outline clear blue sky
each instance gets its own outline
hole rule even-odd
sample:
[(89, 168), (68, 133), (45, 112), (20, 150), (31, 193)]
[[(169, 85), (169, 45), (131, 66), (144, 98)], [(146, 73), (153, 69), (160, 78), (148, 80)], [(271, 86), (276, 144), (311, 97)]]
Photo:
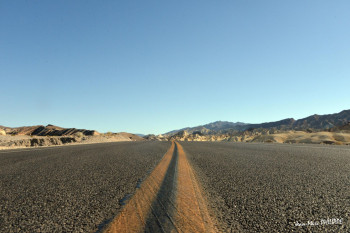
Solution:
[(315, 113), (322, 114), (339, 112), (350, 107), (350, 1), (292, 0), (260, 1), (230, 0), (142, 1), (49, 1), (45, 0), (22, 1), (2, 0), (0, 4), (0, 125), (11, 126), (37, 125), (50, 123), (64, 127), (95, 129), (102, 132), (162, 133), (187, 126), (194, 126), (220, 120), (254, 123), (278, 120), (289, 117), (302, 118)]

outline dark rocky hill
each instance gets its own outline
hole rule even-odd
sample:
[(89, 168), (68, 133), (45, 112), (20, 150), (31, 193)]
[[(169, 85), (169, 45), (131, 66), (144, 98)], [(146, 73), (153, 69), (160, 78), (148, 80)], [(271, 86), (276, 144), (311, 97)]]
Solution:
[(166, 135), (172, 135), (177, 133), (181, 131), (186, 131), (189, 133), (195, 133), (208, 134), (215, 133), (227, 130), (228, 129), (242, 130), (246, 129), (248, 124), (240, 122), (217, 121), (216, 121), (208, 124), (194, 127), (187, 127), (182, 129), (170, 131), (171, 132), (166, 133)]
[(330, 129), (329, 131), (332, 132), (344, 132), (342, 131), (350, 132), (350, 122), (347, 122), (347, 123), (341, 126), (337, 126)]
[(187, 131), (189, 134), (198, 132), (202, 134), (211, 134), (226, 133), (230, 133), (234, 131), (241, 131), (257, 129), (266, 129), (289, 130), (328, 130), (335, 127), (344, 125), (350, 122), (350, 110), (345, 110), (338, 113), (333, 114), (319, 115), (316, 114), (308, 117), (297, 120), (293, 118), (289, 118), (278, 121), (272, 122), (268, 122), (257, 124), (250, 124), (239, 122), (234, 123), (225, 121), (219, 121), (195, 127), (189, 127), (177, 130), (174, 130), (167, 133), (164, 135), (173, 135), (181, 131)]
[(346, 123), (350, 121), (350, 110), (344, 110), (344, 111), (337, 113), (333, 114), (321, 115), (313, 115), (296, 121), (293, 125), (293, 129), (305, 129), (309, 128), (316, 129), (329, 129), (337, 126), (341, 126), (346, 124)]

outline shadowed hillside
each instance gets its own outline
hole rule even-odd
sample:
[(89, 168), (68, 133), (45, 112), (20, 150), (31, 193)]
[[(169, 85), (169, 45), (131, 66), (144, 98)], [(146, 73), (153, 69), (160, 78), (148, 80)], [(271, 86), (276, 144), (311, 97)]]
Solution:
[(94, 130), (90, 130), (71, 128), (64, 128), (52, 125), (48, 124), (50, 125), (45, 126), (41, 125), (35, 126), (28, 126), (11, 128), (9, 127), (0, 126), (0, 128), (2, 128), (5, 130), (6, 134), (15, 135), (19, 135), (38, 136), (69, 136), (74, 135), (79, 132), (86, 136), (95, 136), (100, 134), (100, 133)]

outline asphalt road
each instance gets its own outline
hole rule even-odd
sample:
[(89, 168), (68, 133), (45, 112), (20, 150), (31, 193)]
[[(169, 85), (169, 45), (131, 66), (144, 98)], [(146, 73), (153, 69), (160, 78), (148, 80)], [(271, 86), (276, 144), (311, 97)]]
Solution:
[(143, 181), (140, 187), (112, 222), (107, 225), (103, 233), (135, 233), (139, 232), (152, 233), (178, 232), (189, 233), (215, 233), (217, 232), (207, 208), (208, 205), (203, 197), (200, 187), (181, 145), (175, 141), (171, 146), (160, 162), (154, 169), (150, 175)]
[(221, 231), (226, 232), (339, 232), (350, 232), (350, 147), (340, 146), (294, 145), (274, 144), (207, 142), (181, 142), (190, 162), (194, 168), (208, 198), (212, 211), (217, 217)]
[(4, 151), (0, 151), (0, 232), (95, 232), (114, 217), (123, 204), (123, 199), (135, 191), (140, 179), (144, 179), (160, 160), (171, 145), (167, 142), (118, 142), (116, 143), (108, 143), (44, 148)]
[[(207, 202), (212, 215), (218, 220), (218, 228), (224, 232), (308, 232), (350, 232), (350, 148), (345, 146), (286, 145), (278, 144), (229, 143), (209, 142), (180, 142), (183, 147), (207, 198)], [(127, 194), (134, 193), (141, 179), (145, 178), (162, 158), (170, 146), (170, 142), (119, 142), (110, 143), (18, 150), (0, 151), (0, 232), (95, 232), (100, 229), (118, 213)]]

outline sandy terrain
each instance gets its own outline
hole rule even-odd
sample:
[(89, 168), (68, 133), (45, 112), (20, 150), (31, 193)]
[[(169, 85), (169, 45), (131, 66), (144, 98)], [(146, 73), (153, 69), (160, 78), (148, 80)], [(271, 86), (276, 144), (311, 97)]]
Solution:
[(253, 142), (266, 142), (289, 143), (302, 143), (321, 144), (350, 145), (350, 133), (330, 132), (323, 132), (309, 133), (302, 131), (287, 131), (289, 132), (266, 135), (261, 135), (256, 137), (251, 140)]
[(19, 135), (13, 136), (9, 135), (3, 136), (5, 135), (0, 135), (0, 150), (11, 149), (25, 148), (32, 147), (45, 147), (49, 146), (70, 145), (82, 144), (101, 143), (108, 142), (131, 141), (136, 141), (136, 139), (132, 138), (129, 134), (124, 133), (120, 134), (106, 135), (76, 137), (74, 136), (35, 136)]
[(279, 143), (298, 143), (321, 144), (348, 145), (350, 145), (350, 131), (344, 130), (333, 132), (324, 131), (318, 132), (313, 132), (297, 131), (291, 130), (289, 131), (280, 131), (276, 133), (262, 132), (257, 131), (249, 132), (238, 132), (232, 135), (228, 134), (205, 135), (193, 134), (189, 134), (186, 132), (179, 133), (175, 135), (171, 136), (167, 138), (162, 137), (158, 137), (155, 139), (162, 140), (190, 141), (219, 141), (242, 142), (256, 142)]
[(100, 133), (94, 130), (79, 129), (73, 128), (64, 128), (50, 124), (46, 126), (41, 125), (17, 127), (13, 128), (0, 125), (0, 150), (7, 149), (15, 149), (20, 148), (49, 146), (81, 144), (127, 141), (141, 141), (145, 140), (137, 135), (125, 132), (115, 133), (110, 132), (106, 133)]

